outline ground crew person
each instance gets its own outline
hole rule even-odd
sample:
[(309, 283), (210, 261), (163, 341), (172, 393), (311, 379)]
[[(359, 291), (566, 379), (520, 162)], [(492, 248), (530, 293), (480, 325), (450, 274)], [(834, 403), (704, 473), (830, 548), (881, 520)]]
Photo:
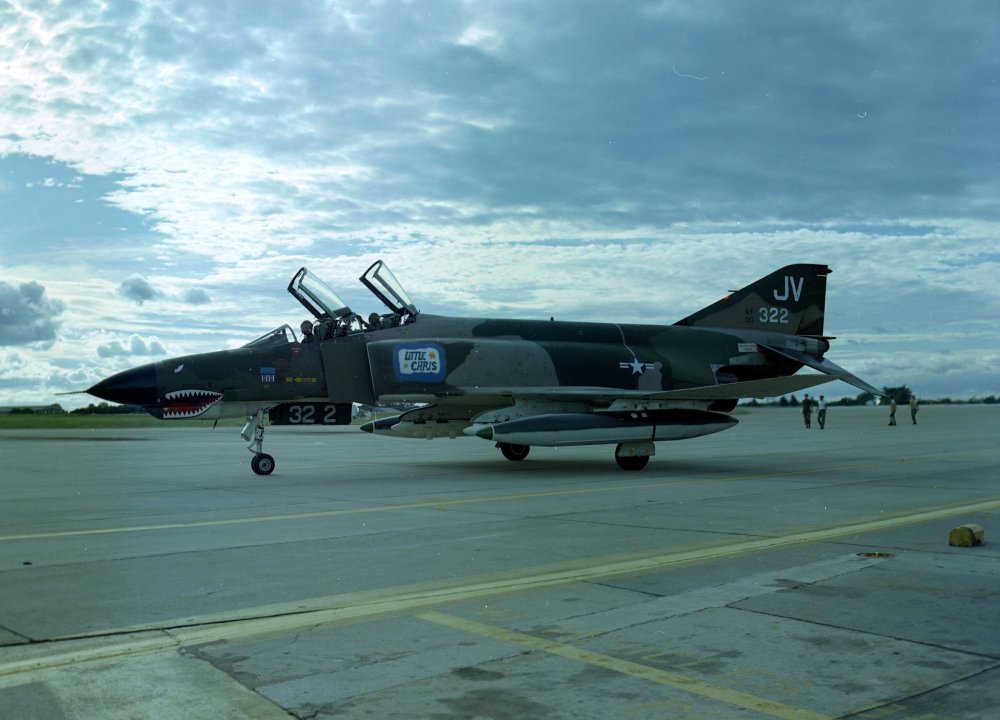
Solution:
[(889, 425), (894, 427), (897, 423), (896, 422), (895, 415), (897, 407), (897, 404), (893, 396), (890, 401), (890, 414)]
[(911, 395), (909, 403), (911, 415), (912, 424), (917, 424), (916, 417), (917, 413), (919, 410), (919, 406), (917, 398), (915, 395)]
[(807, 429), (811, 428), (811, 423), (812, 403), (807, 393), (804, 397), (802, 404), (802, 412), (805, 426)]
[(824, 395), (820, 395), (817, 405), (818, 412), (817, 417), (821, 430), (825, 428), (827, 404)]

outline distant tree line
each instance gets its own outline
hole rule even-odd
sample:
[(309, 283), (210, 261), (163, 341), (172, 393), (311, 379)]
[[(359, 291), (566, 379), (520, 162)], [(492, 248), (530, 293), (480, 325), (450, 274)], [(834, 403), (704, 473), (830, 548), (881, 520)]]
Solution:
[[(141, 414), (145, 412), (142, 407), (131, 405), (113, 405), (106, 402), (102, 402), (96, 405), (92, 403), (86, 407), (72, 410), (68, 414)], [(28, 406), (14, 407), (7, 410), (7, 414), (18, 415), (47, 414), (64, 414), (66, 411), (56, 404), (55, 406), (35, 407)]]
[(65, 414), (66, 411), (58, 404), (54, 404), (43, 406), (30, 406), (0, 407), (0, 414), (24, 415), (33, 414)]
[(96, 405), (92, 403), (84, 408), (79, 408), (71, 411), (71, 414), (140, 414), (145, 412), (142, 407), (131, 405), (112, 405), (106, 402), (102, 402)]

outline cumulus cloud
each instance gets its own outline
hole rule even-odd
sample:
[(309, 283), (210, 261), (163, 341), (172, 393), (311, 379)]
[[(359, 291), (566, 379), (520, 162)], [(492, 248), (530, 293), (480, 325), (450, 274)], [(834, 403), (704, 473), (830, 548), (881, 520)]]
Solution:
[[(8, 398), (0, 401), (3, 405), (18, 404), (24, 399), (22, 392), (36, 390), (47, 382), (53, 373), (53, 369), (49, 364), (16, 352), (0, 353), (0, 398)], [(25, 404), (40, 404), (41, 400), (36, 394), (25, 402)]]
[(103, 358), (134, 356), (146, 356), (165, 355), (167, 351), (158, 339), (154, 337), (144, 338), (136, 334), (133, 334), (123, 341), (117, 339), (97, 347), (97, 354)]
[(156, 290), (149, 281), (138, 275), (133, 275), (121, 283), (118, 290), (119, 294), (141, 305), (146, 301), (153, 299), (161, 295), (160, 291)]
[(202, 289), (192, 288), (185, 291), (182, 295), (183, 302), (194, 305), (202, 305), (211, 303), (211, 298), (207, 292)]
[(6, 282), (0, 282), (0, 345), (22, 345), (34, 343), (50, 343), (54, 341), (59, 324), (59, 317), (66, 307), (62, 301), (45, 296), (45, 288), (36, 282), (32, 281), (16, 286)]
[(141, 306), (147, 301), (160, 298), (192, 305), (203, 305), (211, 303), (211, 297), (207, 291), (199, 288), (190, 288), (179, 293), (161, 291), (148, 280), (140, 275), (136, 274), (128, 278), (119, 285), (118, 294)]

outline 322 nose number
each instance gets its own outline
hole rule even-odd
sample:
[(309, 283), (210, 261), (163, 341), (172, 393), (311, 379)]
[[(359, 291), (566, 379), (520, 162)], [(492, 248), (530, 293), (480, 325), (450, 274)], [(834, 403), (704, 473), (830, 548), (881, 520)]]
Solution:
[[(294, 404), (288, 406), (288, 422), (291, 424), (317, 424), (316, 413), (317, 406), (308, 404)], [(320, 407), (323, 413), (322, 420), (319, 421), (320, 424), (337, 424), (336, 415), (336, 406), (332, 404), (328, 404)]]

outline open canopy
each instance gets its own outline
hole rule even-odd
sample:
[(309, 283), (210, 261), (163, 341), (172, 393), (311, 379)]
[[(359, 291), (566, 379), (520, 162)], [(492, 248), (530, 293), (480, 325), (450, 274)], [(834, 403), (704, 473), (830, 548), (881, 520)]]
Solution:
[(303, 267), (295, 274), (288, 287), (288, 292), (298, 299), (303, 306), (319, 320), (333, 320), (350, 314), (352, 310), (326, 284), (308, 272), (307, 268)]
[[(353, 312), (339, 296), (321, 280), (309, 272), (304, 266), (294, 276), (288, 286), (288, 291), (313, 315), (321, 322), (337, 320), (353, 316)], [(391, 271), (383, 261), (379, 260), (367, 269), (359, 279), (391, 312), (397, 316), (396, 323), (413, 321), (418, 312), (408, 295)]]
[(407, 294), (383, 260), (379, 260), (369, 267), (359, 280), (374, 293), (390, 310), (398, 315), (408, 314), (415, 316), (418, 312)]

